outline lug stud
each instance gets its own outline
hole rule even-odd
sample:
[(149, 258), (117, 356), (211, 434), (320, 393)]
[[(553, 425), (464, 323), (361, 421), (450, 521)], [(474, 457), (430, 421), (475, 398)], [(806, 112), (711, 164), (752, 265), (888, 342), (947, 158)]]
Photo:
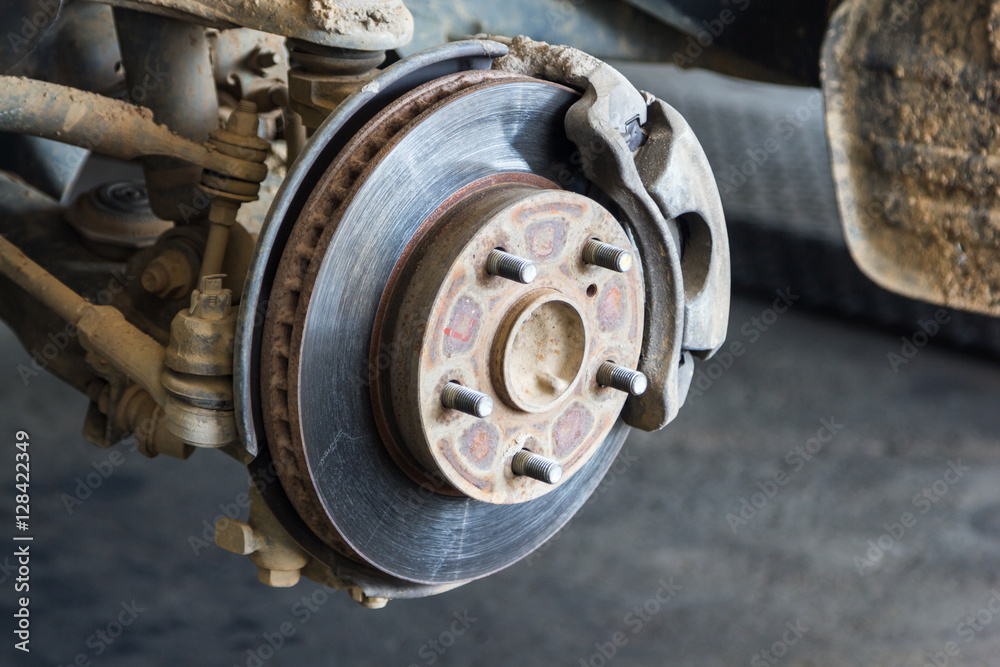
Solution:
[(597, 381), (599, 385), (612, 388), (637, 396), (641, 395), (646, 391), (648, 383), (644, 374), (618, 365), (611, 362), (603, 362), (599, 368), (597, 374)]
[(454, 409), (478, 418), (488, 417), (492, 412), (494, 407), (492, 399), (486, 394), (467, 388), (455, 382), (448, 382), (442, 391), (441, 396), (442, 405), (447, 408)]
[(563, 470), (560, 464), (543, 456), (522, 449), (514, 455), (512, 462), (512, 472), (516, 475), (526, 476), (548, 484), (557, 484), (561, 479)]
[(488, 254), (486, 262), (486, 269), (489, 274), (524, 284), (529, 284), (537, 277), (537, 268), (532, 262), (499, 249), (494, 249)]
[(598, 266), (621, 273), (627, 272), (632, 267), (632, 254), (628, 251), (592, 238), (586, 244), (583, 251), (583, 259), (585, 263)]

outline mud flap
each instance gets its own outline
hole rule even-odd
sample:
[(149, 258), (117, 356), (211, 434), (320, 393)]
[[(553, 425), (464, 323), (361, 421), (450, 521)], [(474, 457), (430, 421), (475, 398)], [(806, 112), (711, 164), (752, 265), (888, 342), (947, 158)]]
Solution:
[(849, 248), (859, 267), (880, 286), (909, 297), (993, 316), (1000, 315), (1000, 214), (997, 208), (1000, 178), (1000, 0), (846, 0), (835, 13), (823, 50), (823, 76), (827, 123), (838, 203)]

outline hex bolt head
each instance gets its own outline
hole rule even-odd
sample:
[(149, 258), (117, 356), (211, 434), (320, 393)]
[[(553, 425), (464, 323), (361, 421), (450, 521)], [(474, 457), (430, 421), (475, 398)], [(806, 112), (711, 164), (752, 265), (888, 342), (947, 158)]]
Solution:
[(494, 249), (488, 254), (486, 262), (486, 269), (489, 274), (497, 276), (526, 285), (531, 283), (537, 277), (537, 268), (532, 262), (499, 249)]
[(488, 395), (465, 387), (455, 382), (448, 382), (441, 393), (441, 401), (444, 407), (457, 410), (478, 418), (484, 418), (492, 414), (494, 405), (492, 400)]
[(640, 372), (626, 368), (610, 362), (603, 362), (599, 368), (597, 374), (597, 381), (599, 385), (616, 389), (634, 396), (641, 396), (646, 390), (648, 385), (647, 378)]
[(192, 292), (189, 313), (194, 316), (204, 319), (217, 320), (228, 317), (232, 310), (232, 294), (230, 290), (223, 288), (224, 274), (215, 274), (201, 277), (198, 288)]
[(586, 244), (583, 250), (583, 259), (585, 263), (594, 265), (617, 272), (624, 273), (630, 269), (633, 261), (631, 253), (628, 251), (592, 238)]
[(547, 484), (557, 484), (561, 479), (563, 472), (562, 466), (558, 463), (541, 455), (523, 449), (514, 455), (511, 466), (512, 472), (516, 475), (526, 476)]

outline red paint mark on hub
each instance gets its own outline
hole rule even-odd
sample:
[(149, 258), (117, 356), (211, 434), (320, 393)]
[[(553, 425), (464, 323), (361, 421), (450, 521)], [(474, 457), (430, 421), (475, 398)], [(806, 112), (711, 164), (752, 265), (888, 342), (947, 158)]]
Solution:
[(448, 326), (444, 329), (443, 350), (446, 355), (465, 352), (473, 345), (478, 332), (481, 315), (480, 307), (469, 295), (464, 295), (456, 302), (448, 321)]

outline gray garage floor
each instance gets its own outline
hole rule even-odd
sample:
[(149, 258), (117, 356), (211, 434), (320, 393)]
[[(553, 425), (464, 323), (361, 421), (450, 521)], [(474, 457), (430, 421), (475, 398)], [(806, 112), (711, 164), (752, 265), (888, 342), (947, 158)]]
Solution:
[[(437, 598), (395, 602), (379, 612), (362, 609), (341, 592), (327, 595), (310, 581), (284, 591), (259, 586), (250, 562), (213, 547), (193, 549), (206, 524), (248, 487), (245, 476), (224, 457), (201, 451), (187, 461), (145, 459), (125, 446), (118, 467), (78, 435), (86, 402), (50, 376), (36, 377), (25, 388), (15, 369), (28, 358), (8, 332), (1, 331), (0, 505), (12, 527), (14, 434), (22, 428), (31, 434), (32, 470), (31, 655), (12, 650), (13, 575), (0, 570), (1, 664), (64, 665), (433, 665), (851, 665), (1000, 664), (1000, 610), (1000, 518), (1000, 368), (991, 363), (926, 346), (895, 372), (886, 356), (903, 352), (900, 337), (791, 311), (773, 319), (768, 302), (735, 301), (729, 341), (742, 343), (743, 354), (711, 370), (676, 422), (660, 434), (631, 436), (617, 470), (567, 529), (531, 560)], [(98, 468), (111, 471), (70, 514), (64, 501)], [(12, 564), (13, 541), (0, 548), (0, 564)], [(118, 618), (131, 622), (119, 635)], [(979, 614), (975, 627), (963, 621)]]

